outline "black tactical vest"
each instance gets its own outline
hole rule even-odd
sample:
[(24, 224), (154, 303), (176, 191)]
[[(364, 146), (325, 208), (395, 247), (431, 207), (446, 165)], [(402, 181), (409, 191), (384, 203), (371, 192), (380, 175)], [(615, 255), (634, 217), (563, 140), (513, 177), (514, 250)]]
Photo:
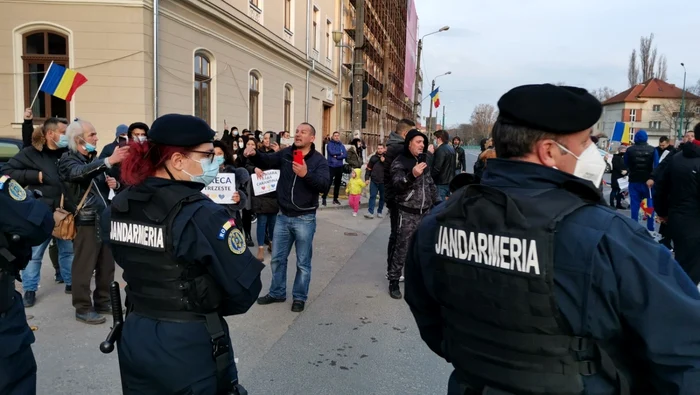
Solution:
[(220, 305), (222, 298), (222, 291), (203, 266), (192, 262), (183, 262), (174, 257), (173, 236), (171, 232), (173, 221), (183, 205), (206, 199), (204, 195), (187, 187), (175, 184), (165, 189), (160, 189), (155, 193), (137, 191), (129, 188), (118, 195), (111, 207), (110, 242), (114, 258), (124, 270), (128, 307), (139, 314), (160, 320), (181, 321), (203, 320), (202, 314), (214, 312)]
[(515, 197), (482, 185), (474, 185), (463, 189), (450, 198), (444, 211), (437, 216), (438, 228), (434, 238), (436, 253), (434, 291), (442, 307), (446, 358), (453, 363), (458, 380), (475, 394), (490, 388), (522, 395), (578, 395), (584, 392), (582, 375), (594, 374), (598, 369), (607, 372), (616, 380), (622, 380), (620, 393), (629, 393), (625, 377), (620, 377), (607, 354), (598, 361), (581, 361), (577, 354), (595, 345), (592, 340), (574, 336), (568, 324), (561, 315), (554, 297), (554, 237), (557, 225), (565, 216), (586, 205), (595, 204), (563, 189), (547, 191), (533, 197)]
[(627, 155), (629, 171), (629, 182), (640, 183), (644, 183), (651, 178), (651, 176), (653, 169), (653, 165), (654, 147), (647, 145), (633, 145), (627, 149)]

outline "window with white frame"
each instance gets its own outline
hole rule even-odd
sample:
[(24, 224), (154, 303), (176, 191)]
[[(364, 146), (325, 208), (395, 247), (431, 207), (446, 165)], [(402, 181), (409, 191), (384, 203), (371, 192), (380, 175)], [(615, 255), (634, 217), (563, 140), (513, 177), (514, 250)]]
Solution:
[(284, 27), (287, 31), (291, 32), (292, 30), (292, 0), (284, 0)]
[(649, 128), (652, 129), (661, 129), (661, 121), (650, 121), (649, 124)]
[(630, 109), (630, 121), (632, 122), (636, 122), (637, 118), (637, 114), (636, 109)]
[(319, 10), (315, 5), (313, 8), (312, 31), (313, 49), (317, 51), (318, 51), (319, 43), (319, 34), (318, 30), (319, 18)]
[(653, 111), (656, 112), (660, 112), (661, 110), (661, 105), (660, 105), (656, 104), (658, 105), (653, 105)]
[(631, 128), (629, 129), (630, 137), (630, 141), (634, 141), (634, 137), (636, 129), (635, 128)]
[(259, 128), (260, 100), (260, 78), (261, 80), (260, 74), (256, 71), (252, 71), (249, 75), (249, 128), (252, 132)]
[(326, 24), (326, 30), (325, 34), (326, 38), (326, 56), (327, 60), (332, 58), (333, 48), (333, 42), (331, 34), (332, 34), (332, 24), (331, 20), (327, 19)]

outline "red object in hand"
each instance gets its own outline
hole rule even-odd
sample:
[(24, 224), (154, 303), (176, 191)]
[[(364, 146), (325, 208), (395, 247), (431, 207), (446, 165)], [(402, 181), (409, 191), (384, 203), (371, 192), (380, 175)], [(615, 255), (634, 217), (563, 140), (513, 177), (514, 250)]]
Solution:
[(296, 163), (300, 165), (303, 165), (304, 156), (301, 150), (296, 150), (294, 151), (293, 152), (293, 159), (294, 163)]

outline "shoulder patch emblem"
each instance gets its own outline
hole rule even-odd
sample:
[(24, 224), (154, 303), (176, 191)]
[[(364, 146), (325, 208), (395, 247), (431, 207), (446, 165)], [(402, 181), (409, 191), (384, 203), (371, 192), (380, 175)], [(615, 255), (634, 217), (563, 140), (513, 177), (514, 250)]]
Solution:
[(242, 232), (237, 228), (233, 228), (230, 232), (227, 241), (229, 248), (233, 253), (238, 255), (243, 254), (246, 250), (246, 243), (245, 238)]
[(16, 201), (23, 201), (26, 199), (27, 195), (26, 191), (14, 180), (10, 179), (8, 185), (8, 190), (10, 197)]
[(226, 232), (233, 226), (235, 226), (235, 221), (234, 219), (230, 219), (224, 223), (221, 228), (218, 234), (217, 238), (220, 240), (224, 240), (225, 238)]

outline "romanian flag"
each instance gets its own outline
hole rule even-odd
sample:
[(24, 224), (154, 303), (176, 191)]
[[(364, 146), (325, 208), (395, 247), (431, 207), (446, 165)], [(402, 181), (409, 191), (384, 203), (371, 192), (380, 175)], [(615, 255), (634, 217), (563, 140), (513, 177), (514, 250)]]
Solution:
[(642, 200), (640, 204), (640, 209), (642, 210), (643, 214), (643, 220), (646, 220), (651, 217), (654, 213), (654, 208), (652, 196), (652, 191), (650, 187), (649, 190), (649, 197)]
[(51, 95), (67, 101), (71, 100), (76, 90), (87, 81), (87, 78), (83, 75), (75, 71), (54, 63), (51, 63), (39, 88), (40, 91), (47, 93)]
[(613, 142), (619, 142), (624, 143), (629, 145), (631, 143), (630, 138), (630, 129), (629, 124), (622, 122), (616, 122), (614, 128), (610, 141)]
[(439, 87), (434, 90), (434, 91), (430, 93), (431, 101), (432, 101), (435, 108), (438, 108), (440, 106), (439, 91)]

